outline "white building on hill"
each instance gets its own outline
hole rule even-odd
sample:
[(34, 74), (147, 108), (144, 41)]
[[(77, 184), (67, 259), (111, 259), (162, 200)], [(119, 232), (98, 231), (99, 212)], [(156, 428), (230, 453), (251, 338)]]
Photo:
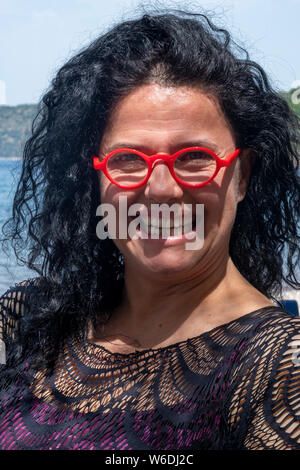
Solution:
[(5, 82), (1, 80), (0, 81), (0, 105), (6, 105), (6, 89)]

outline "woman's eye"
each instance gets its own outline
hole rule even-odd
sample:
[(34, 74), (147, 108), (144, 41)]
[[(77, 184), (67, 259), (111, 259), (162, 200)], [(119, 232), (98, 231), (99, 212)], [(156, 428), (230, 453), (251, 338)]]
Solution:
[(206, 163), (215, 163), (215, 161), (213, 157), (208, 153), (206, 152), (196, 151), (194, 152), (188, 152), (181, 155), (178, 159), (178, 163), (181, 162), (182, 164), (185, 163), (203, 164)]
[(185, 154), (184, 153), (183, 159), (186, 160), (190, 160), (207, 159), (212, 157), (208, 154), (204, 152), (189, 152)]
[(121, 154), (123, 155), (118, 155), (118, 160), (123, 161), (133, 161), (137, 160), (137, 159), (136, 155), (128, 154)]

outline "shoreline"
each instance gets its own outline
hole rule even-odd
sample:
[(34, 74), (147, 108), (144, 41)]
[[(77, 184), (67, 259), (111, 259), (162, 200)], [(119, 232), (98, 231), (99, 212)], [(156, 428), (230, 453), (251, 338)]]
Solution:
[(3, 160), (8, 160), (15, 161), (22, 160), (22, 157), (0, 157), (0, 161)]

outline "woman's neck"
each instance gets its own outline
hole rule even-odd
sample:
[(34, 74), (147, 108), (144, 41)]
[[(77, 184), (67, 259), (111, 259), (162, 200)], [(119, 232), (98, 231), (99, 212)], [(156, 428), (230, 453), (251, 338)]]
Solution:
[(120, 305), (113, 313), (109, 322), (97, 331), (97, 338), (110, 338), (114, 343), (131, 345), (137, 347), (160, 347), (180, 341), (200, 334), (258, 308), (273, 304), (245, 280), (229, 257), (225, 262), (221, 259), (212, 268), (212, 265), (201, 273), (197, 272), (172, 280), (156, 274), (152, 278), (147, 276), (143, 277), (127, 269), (125, 273), (124, 295)]

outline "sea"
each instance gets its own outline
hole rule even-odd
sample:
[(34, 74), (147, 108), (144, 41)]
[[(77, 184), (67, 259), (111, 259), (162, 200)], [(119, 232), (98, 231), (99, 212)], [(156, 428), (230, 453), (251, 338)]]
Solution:
[[(14, 195), (21, 172), (22, 162), (20, 158), (11, 159), (4, 158), (0, 158), (0, 239), (3, 238), (2, 229), (3, 224), (11, 215), (13, 200)], [(36, 272), (19, 263), (11, 249), (7, 256), (3, 251), (0, 243), (0, 296), (11, 287), (17, 283), (29, 278), (39, 276)], [(285, 292), (285, 298), (290, 299), (297, 299), (300, 307), (300, 291), (292, 291), (287, 289)]]
[[(22, 160), (17, 158), (14, 159), (0, 158), (0, 240), (3, 238), (2, 227), (4, 223), (11, 215), (13, 199), (16, 188), (21, 172)], [(36, 272), (28, 269), (27, 267), (19, 264), (11, 248), (6, 256), (0, 243), (0, 296), (12, 286), (23, 280), (38, 276)]]

